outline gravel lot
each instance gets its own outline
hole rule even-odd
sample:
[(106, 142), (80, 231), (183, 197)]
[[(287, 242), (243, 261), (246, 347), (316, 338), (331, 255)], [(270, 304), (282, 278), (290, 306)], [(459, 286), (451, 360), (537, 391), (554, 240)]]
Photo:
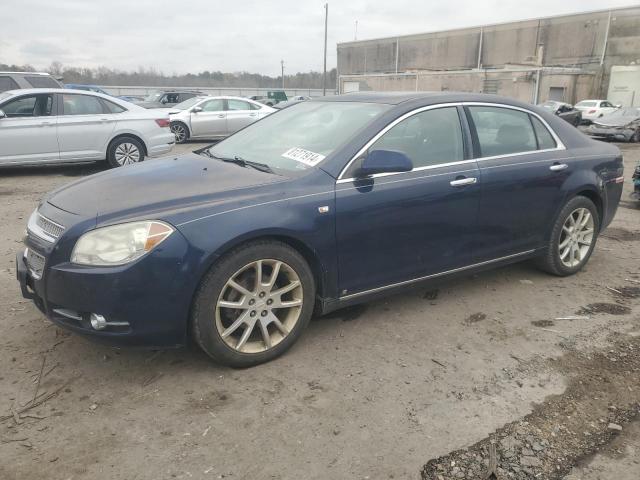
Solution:
[[(623, 145), (626, 168), (625, 193), (615, 221), (600, 239), (587, 269), (573, 277), (561, 279), (546, 275), (523, 263), (441, 285), (437, 291), (419, 289), (315, 319), (297, 345), (281, 359), (245, 371), (217, 367), (194, 347), (168, 351), (116, 350), (70, 335), (48, 322), (30, 302), (22, 300), (15, 278), (14, 260), (28, 217), (45, 191), (103, 168), (92, 166), (21, 169), (0, 171), (0, 218), (4, 219), (0, 239), (0, 479), (167, 479), (175, 478), (290, 479), (479, 478), (468, 476), (487, 467), (491, 442), (497, 444), (498, 478), (531, 478), (548, 467), (539, 478), (595, 479), (640, 479), (640, 422), (636, 418), (640, 397), (640, 373), (637, 359), (640, 348), (640, 301), (632, 287), (640, 287), (640, 206), (628, 200), (632, 168), (640, 161), (640, 146)], [(466, 458), (464, 468), (445, 472), (457, 458)], [(201, 143), (177, 147), (176, 152), (197, 148)], [(37, 406), (26, 410), (38, 387)]]

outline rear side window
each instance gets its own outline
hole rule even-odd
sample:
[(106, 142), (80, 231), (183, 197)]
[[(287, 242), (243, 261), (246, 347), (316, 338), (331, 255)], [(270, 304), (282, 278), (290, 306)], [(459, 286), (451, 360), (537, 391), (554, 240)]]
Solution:
[(532, 124), (529, 118), (529, 114), (525, 112), (501, 107), (469, 106), (469, 110), (477, 135), (481, 157), (487, 157), (513, 154), (537, 150), (537, 143)]
[(31, 75), (26, 75), (24, 78), (27, 82), (35, 88), (60, 88), (58, 82), (51, 77), (47, 76)]
[(233, 99), (229, 99), (228, 101), (227, 99), (228, 110), (250, 110), (251, 108), (249, 103), (244, 101)]
[(369, 148), (369, 152), (377, 150), (389, 150), (400, 151), (406, 154), (412, 161), (414, 168), (436, 165), (463, 160), (464, 156), (463, 137), (458, 113), (456, 107), (446, 107), (429, 110), (415, 114), (402, 121), (393, 127), (381, 137)]
[(2, 92), (10, 90), (19, 89), (19, 87), (17, 83), (10, 77), (6, 76), (0, 76), (0, 92)]
[(533, 124), (538, 143), (538, 147), (540, 150), (557, 148), (556, 142), (553, 137), (549, 131), (538, 118), (532, 115), (531, 120)]
[(102, 100), (102, 101), (110, 113), (121, 113), (125, 111), (126, 111), (126, 109), (110, 101), (103, 99)]
[(103, 106), (98, 98), (86, 95), (63, 94), (63, 115), (82, 115), (101, 114), (105, 113)]

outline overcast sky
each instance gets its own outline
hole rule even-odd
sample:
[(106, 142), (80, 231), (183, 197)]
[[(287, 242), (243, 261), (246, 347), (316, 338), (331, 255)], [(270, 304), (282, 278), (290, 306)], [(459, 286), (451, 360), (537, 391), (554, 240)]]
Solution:
[[(322, 69), (325, 0), (125, 0), (1, 0), (2, 20), (0, 43), (0, 63), (30, 64), (42, 70), (56, 59), (66, 65), (95, 67), (100, 66), (129, 70), (145, 67), (153, 67), (167, 74), (220, 70), (228, 72), (243, 71), (279, 76), (281, 59), (285, 60), (285, 73)], [(634, 0), (535, 0), (522, 2), (513, 0), (393, 0), (375, 1), (355, 0), (335, 1), (329, 3), (328, 69), (336, 66), (336, 43), (353, 40), (356, 19), (358, 23), (358, 40), (414, 33), (630, 5)]]

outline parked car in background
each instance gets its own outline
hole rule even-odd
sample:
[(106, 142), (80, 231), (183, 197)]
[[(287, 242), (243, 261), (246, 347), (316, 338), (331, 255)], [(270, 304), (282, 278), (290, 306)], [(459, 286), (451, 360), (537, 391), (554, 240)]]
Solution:
[(588, 128), (584, 130), (587, 134), (595, 137), (621, 141), (634, 142), (640, 142), (640, 108), (636, 107), (618, 108), (612, 113), (603, 116), (594, 121)]
[(148, 110), (106, 95), (78, 90), (62, 89), (23, 89), (0, 93), (0, 166), (15, 165), (36, 165), (52, 163), (79, 162), (106, 160), (114, 167), (143, 161), (145, 157), (152, 157), (170, 152), (175, 142), (175, 136), (170, 132), (168, 114)]
[(538, 105), (549, 110), (553, 113), (576, 127), (581, 124), (582, 120), (582, 115), (581, 111), (575, 108), (571, 105), (563, 102), (553, 101), (551, 100)]
[(112, 95), (105, 91), (100, 87), (96, 85), (74, 84), (65, 84), (63, 88), (95, 92), (103, 94), (103, 95), (112, 96)]
[(632, 199), (640, 201), (640, 162), (636, 167), (632, 176), (632, 180), (634, 188), (633, 192), (631, 193), (631, 197)]
[(281, 102), (286, 102), (288, 99), (286, 93), (282, 90), (278, 91), (268, 91), (266, 96), (259, 95), (251, 96), (248, 98), (260, 103), (262, 103), (268, 106), (273, 106)]
[(144, 96), (134, 95), (121, 95), (116, 97), (120, 99), (128, 102), (135, 103), (143, 102), (146, 98)]
[(172, 89), (170, 90), (156, 90), (147, 95), (142, 102), (134, 102), (138, 105), (145, 108), (159, 108), (172, 107), (187, 100), (195, 97), (205, 95), (201, 92), (196, 90), (176, 90)]
[(171, 129), (175, 135), (176, 143), (183, 143), (189, 139), (202, 138), (212, 139), (223, 138), (276, 111), (269, 106), (240, 97), (225, 96), (215, 97), (205, 97), (192, 98), (175, 106), (172, 110), (168, 110), (171, 123)]
[(607, 100), (584, 100), (574, 105), (577, 110), (581, 111), (582, 115), (583, 123), (589, 124), (596, 119), (613, 112), (621, 106), (613, 104)]
[(31, 299), (54, 323), (77, 333), (115, 344), (160, 347), (186, 344), (189, 334), (217, 362), (236, 367), (248, 367), (280, 356), (298, 340), (315, 311), (318, 315), (394, 292), (404, 293), (414, 284), (437, 281), (530, 259), (552, 275), (569, 276), (581, 270), (590, 258), (599, 235), (614, 218), (623, 188), (623, 160), (617, 146), (592, 140), (556, 116), (516, 100), (492, 95), (452, 93), (391, 93), (374, 92), (327, 97), (294, 105), (251, 125), (199, 154), (192, 153), (89, 177), (47, 195), (27, 222), (26, 249), (16, 257), (17, 276), (24, 296)]
[(63, 88), (62, 83), (48, 73), (36, 72), (0, 72), (0, 93), (6, 91), (20, 89), (45, 88)]

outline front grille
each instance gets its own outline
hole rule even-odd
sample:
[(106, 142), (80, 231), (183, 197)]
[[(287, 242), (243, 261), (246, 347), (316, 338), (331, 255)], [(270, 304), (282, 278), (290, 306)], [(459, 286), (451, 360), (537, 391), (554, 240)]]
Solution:
[(64, 231), (64, 227), (52, 221), (45, 217), (40, 214), (37, 214), (36, 221), (36, 225), (41, 228), (44, 233), (56, 239), (59, 238)]
[(45, 264), (45, 257), (37, 253), (30, 249), (27, 249), (25, 253), (26, 263), (28, 268), (34, 277), (36, 279), (40, 279), (43, 273)]

